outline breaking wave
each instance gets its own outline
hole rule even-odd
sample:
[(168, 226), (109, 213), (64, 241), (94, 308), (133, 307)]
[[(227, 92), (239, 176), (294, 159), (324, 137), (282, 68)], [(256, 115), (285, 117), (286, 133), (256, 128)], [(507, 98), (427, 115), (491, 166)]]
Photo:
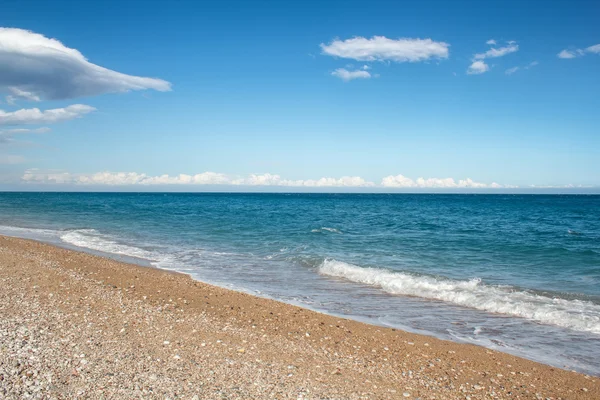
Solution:
[(312, 231), (310, 232), (316, 233), (321, 232), (325, 232), (336, 233), (340, 234), (343, 233), (339, 230), (335, 228), (325, 227), (320, 227), (322, 228), (310, 230)]
[(156, 253), (137, 247), (119, 243), (109, 236), (101, 233), (93, 229), (80, 229), (61, 234), (60, 239), (65, 242), (72, 245), (106, 253), (122, 255), (153, 261), (161, 261)]
[(483, 284), (479, 278), (466, 281), (455, 280), (426, 276), (413, 275), (401, 272), (394, 272), (377, 268), (365, 268), (332, 259), (325, 259), (318, 269), (321, 274), (345, 279), (354, 282), (378, 287), (391, 294), (411, 296), (442, 301), (489, 312), (525, 318), (540, 323), (558, 326), (578, 331), (600, 334), (600, 306), (588, 301), (554, 298), (516, 289), (510, 286), (495, 286)]

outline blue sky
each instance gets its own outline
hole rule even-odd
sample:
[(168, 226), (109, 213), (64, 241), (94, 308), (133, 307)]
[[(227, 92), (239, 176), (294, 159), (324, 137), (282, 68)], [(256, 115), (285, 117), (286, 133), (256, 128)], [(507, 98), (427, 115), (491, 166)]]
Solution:
[[(600, 4), (596, 1), (554, 1), (545, 3), (512, 1), (334, 1), (312, 2), (239, 1), (200, 2), (194, 1), (6, 1), (0, 19), (0, 48), (0, 189), (139, 188), (190, 190), (269, 187), (284, 190), (471, 190), (543, 187), (600, 187), (600, 46)], [(47, 50), (54, 38), (58, 47)], [(98, 72), (96, 65), (112, 71)], [(66, 109), (49, 114), (45, 110)]]

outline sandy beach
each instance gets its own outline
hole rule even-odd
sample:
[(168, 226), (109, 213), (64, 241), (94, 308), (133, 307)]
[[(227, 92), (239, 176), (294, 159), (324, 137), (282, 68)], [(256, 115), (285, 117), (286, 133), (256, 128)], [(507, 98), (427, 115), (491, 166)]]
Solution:
[(460, 344), (329, 316), (278, 302), (220, 288), (195, 281), (186, 275), (117, 262), (109, 259), (26, 240), (0, 236), (0, 398), (12, 399), (31, 398), (65, 399), (78, 398), (119, 399), (145, 398), (194, 399), (262, 399), (267, 398), (324, 399), (600, 399), (600, 379), (555, 368), (476, 346)]

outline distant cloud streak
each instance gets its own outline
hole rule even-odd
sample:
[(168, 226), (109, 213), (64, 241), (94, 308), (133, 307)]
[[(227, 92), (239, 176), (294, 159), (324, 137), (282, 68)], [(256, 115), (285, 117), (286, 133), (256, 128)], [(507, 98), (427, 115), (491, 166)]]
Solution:
[(39, 108), (23, 109), (11, 112), (0, 110), (0, 125), (12, 125), (35, 124), (50, 124), (78, 118), (96, 110), (94, 107), (81, 104), (75, 104), (62, 108), (52, 109), (41, 111)]
[(483, 60), (489, 58), (495, 58), (504, 56), (518, 51), (519, 47), (516, 43), (511, 43), (505, 47), (497, 48), (492, 48), (486, 52), (482, 53), (475, 54), (474, 59), (477, 60)]
[(528, 64), (523, 67), (520, 67), (518, 66), (507, 69), (505, 72), (506, 75), (511, 75), (517, 72), (522, 69), (524, 70), (528, 70), (539, 64), (539, 62), (535, 61), (532, 62)]
[(570, 59), (578, 57), (584, 55), (583, 51), (578, 49), (579, 50), (562, 50), (557, 56), (562, 59)]
[(558, 53), (556, 57), (563, 59), (571, 59), (585, 56), (587, 54), (600, 54), (600, 44), (596, 44), (588, 47), (584, 49), (565, 49)]
[(371, 78), (371, 74), (367, 71), (363, 69), (364, 70), (355, 70), (351, 71), (344, 68), (338, 68), (330, 74), (341, 79), (345, 81), (348, 81), (356, 79), (367, 79)]

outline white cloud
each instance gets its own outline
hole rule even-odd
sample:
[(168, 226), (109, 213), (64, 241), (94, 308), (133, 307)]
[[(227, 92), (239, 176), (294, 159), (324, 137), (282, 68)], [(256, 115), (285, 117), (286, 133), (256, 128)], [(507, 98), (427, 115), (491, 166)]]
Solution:
[(563, 50), (556, 55), (562, 59), (571, 59), (584, 56), (588, 53), (595, 54), (600, 54), (600, 44), (596, 44), (588, 47), (584, 49), (571, 49), (567, 50), (567, 49)]
[(366, 180), (360, 177), (355, 177), (345, 176), (339, 179), (327, 177), (321, 178), (317, 180), (292, 180), (284, 179), (277, 175), (267, 173), (262, 175), (252, 174), (247, 179), (235, 179), (231, 180), (231, 184), (238, 185), (263, 186), (276, 186), (299, 187), (367, 187), (374, 186), (374, 183), (366, 181)]
[(107, 172), (102, 172), (91, 174), (74, 174), (67, 172), (43, 172), (36, 169), (31, 169), (26, 171), (22, 178), (25, 182), (48, 183), (75, 184), (94, 185), (145, 185), (168, 184), (223, 184), (229, 182), (229, 178), (222, 174), (207, 172), (201, 174), (191, 175), (182, 174), (175, 176), (164, 175), (156, 176), (150, 176), (142, 173), (128, 172), (121, 172), (117, 173)]
[(600, 54), (600, 44), (597, 44), (586, 48), (585, 50), (589, 53)]
[(504, 56), (508, 54), (516, 52), (519, 50), (519, 46), (513, 42), (509, 42), (509, 45), (504, 47), (498, 48), (492, 48), (484, 53), (475, 54), (474, 59), (477, 60), (483, 60), (489, 58), (495, 58)]
[(3, 110), (0, 110), (0, 125), (11, 125), (34, 124), (46, 124), (59, 122), (78, 118), (95, 110), (95, 108), (93, 107), (81, 104), (75, 104), (63, 108), (53, 109), (42, 111), (38, 108), (26, 109), (22, 109), (12, 112), (7, 112)]
[(449, 189), (472, 188), (501, 188), (506, 187), (496, 183), (486, 184), (476, 182), (469, 178), (462, 180), (455, 181), (453, 178), (419, 178), (415, 180), (402, 175), (390, 176), (382, 178), (381, 186), (389, 188), (444, 188)]
[[(505, 71), (505, 74), (510, 75), (511, 75), (520, 70), (521, 68), (521, 67), (517, 66), (516, 67), (510, 68)], [(524, 66), (522, 69), (527, 70), (528, 70), (538, 65), (540, 63), (536, 61), (534, 61)]]
[(534, 61), (528, 64), (528, 65), (524, 67), (525, 69), (529, 69), (540, 64), (539, 63), (538, 61)]
[(474, 61), (469, 67), (467, 71), (468, 74), (481, 74), (486, 72), (489, 71), (489, 67), (484, 61), (478, 60), (480, 61)]
[(346, 69), (342, 68), (338, 68), (330, 74), (335, 76), (345, 81), (348, 81), (356, 79), (367, 79), (371, 78), (371, 74), (365, 70), (358, 70), (350, 71)]
[(600, 54), (600, 44), (596, 44), (588, 47), (584, 49), (572, 49), (568, 50), (566, 49), (557, 54), (558, 57), (562, 59), (571, 59), (584, 56), (587, 53)]
[(442, 42), (437, 42), (430, 39), (406, 38), (396, 39), (390, 39), (383, 36), (374, 36), (370, 39), (363, 37), (356, 37), (345, 40), (336, 39), (329, 44), (320, 44), (323, 54), (336, 57), (352, 59), (359, 61), (383, 61), (406, 62), (416, 62), (425, 61), (434, 58), (448, 58), (449, 52), (449, 44)]
[[(473, 75), (486, 73), (490, 69), (488, 64), (486, 64), (484, 60), (490, 58), (496, 58), (504, 56), (508, 54), (516, 52), (519, 50), (519, 46), (513, 41), (509, 41), (507, 46), (498, 48), (491, 48), (487, 51), (483, 53), (478, 53), (473, 56), (472, 63), (467, 70), (467, 74)], [(511, 74), (517, 71), (518, 69), (512, 68), (506, 71), (507, 74)], [(496, 41), (492, 39), (485, 43), (489, 45), (496, 45)]]
[(81, 184), (86, 185), (223, 185), (246, 186), (270, 186), (293, 187), (370, 187), (376, 185), (360, 177), (354, 177), (346, 176), (338, 179), (325, 177), (317, 180), (286, 180), (275, 174), (252, 174), (247, 177), (233, 177), (222, 173), (206, 172), (194, 175), (181, 174), (172, 176), (168, 175), (151, 176), (143, 173), (127, 172), (102, 172), (91, 174), (74, 174), (67, 172), (45, 172), (34, 169), (26, 171), (22, 177), (23, 181), (37, 183)]
[(73, 183), (108, 185), (131, 185), (140, 184), (145, 185), (168, 184), (221, 184), (227, 182), (227, 177), (222, 174), (207, 172), (201, 174), (191, 175), (182, 174), (175, 176), (164, 175), (156, 176), (149, 176), (145, 174), (131, 173), (119, 173), (102, 172), (94, 174), (74, 176), (75, 182)]
[(325, 177), (317, 180), (293, 180), (285, 179), (276, 174), (252, 174), (245, 177), (239, 177), (213, 172), (206, 172), (194, 175), (181, 174), (177, 175), (163, 175), (153, 176), (141, 173), (129, 172), (102, 172), (91, 174), (75, 174), (57, 171), (46, 172), (35, 169), (31, 169), (26, 171), (22, 177), (23, 181), (33, 183), (87, 185), (106, 185), (110, 186), (127, 185), (214, 185), (288, 187), (303, 188), (374, 188), (378, 187), (392, 189), (396, 188), (431, 189), (480, 189), (509, 188), (515, 186), (507, 186), (494, 183), (488, 184), (476, 182), (471, 179), (466, 179), (457, 181), (452, 178), (419, 178), (415, 180), (401, 175), (384, 177), (379, 185), (357, 176), (344, 176), (340, 178)]
[(57, 40), (27, 30), (12, 28), (0, 28), (0, 90), (9, 91), (13, 94), (7, 100), (14, 102), (17, 97), (35, 101), (43, 99), (65, 99), (109, 93), (125, 92), (133, 90), (153, 89), (160, 91), (171, 91), (170, 83), (161, 79), (133, 76), (111, 70), (91, 63), (78, 50), (67, 47)]
[(570, 59), (575, 58), (584, 54), (579, 50), (562, 50), (557, 56), (562, 59)]

